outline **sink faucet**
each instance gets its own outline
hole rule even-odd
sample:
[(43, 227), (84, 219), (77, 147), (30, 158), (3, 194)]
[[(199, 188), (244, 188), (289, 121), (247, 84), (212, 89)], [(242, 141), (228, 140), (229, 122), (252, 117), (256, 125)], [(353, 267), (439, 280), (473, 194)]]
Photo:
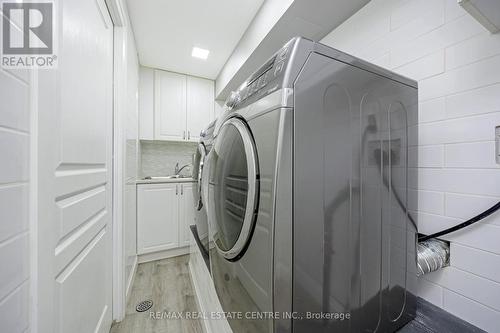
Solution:
[(187, 167), (191, 165), (190, 163), (186, 164), (179, 168), (179, 163), (177, 162), (175, 166), (174, 174), (177, 175), (179, 175), (182, 170)]

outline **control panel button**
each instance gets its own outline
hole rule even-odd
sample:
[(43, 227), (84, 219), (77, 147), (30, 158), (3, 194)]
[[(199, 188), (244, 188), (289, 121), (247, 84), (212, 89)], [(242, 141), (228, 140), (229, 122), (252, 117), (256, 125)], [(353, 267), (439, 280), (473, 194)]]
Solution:
[(261, 82), (260, 86), (263, 87), (267, 84), (267, 74), (269, 73), (264, 74), (261, 78)]
[(284, 66), (284, 62), (282, 61), (278, 63), (275, 68), (274, 72), (274, 76), (278, 76), (281, 72), (282, 71)]
[(257, 89), (259, 89), (264, 86), (264, 83), (265, 75), (261, 76), (258, 80), (257, 85)]
[(239, 104), (241, 101), (241, 96), (239, 92), (238, 92), (235, 97), (235, 105)]
[(277, 61), (280, 61), (285, 59), (287, 54), (288, 48), (287, 47), (283, 48), (278, 54), (277, 57)]

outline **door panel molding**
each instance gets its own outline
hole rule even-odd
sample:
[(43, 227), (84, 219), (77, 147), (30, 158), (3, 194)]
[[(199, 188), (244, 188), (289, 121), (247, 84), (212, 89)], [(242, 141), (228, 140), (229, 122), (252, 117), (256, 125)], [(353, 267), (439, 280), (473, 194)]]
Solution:
[(74, 196), (56, 202), (59, 216), (59, 241), (71, 234), (78, 228), (85, 224), (94, 216), (106, 208), (106, 195), (104, 186), (100, 186), (87, 191), (83, 192)]
[(109, 170), (105, 168), (101, 168), (97, 169), (88, 169), (65, 171), (56, 171), (55, 176), (56, 196), (58, 201), (65, 199), (71, 196), (74, 196), (97, 187), (106, 184), (107, 180), (107, 174)]
[(57, 273), (69, 263), (95, 236), (103, 228), (109, 223), (107, 216), (107, 211), (103, 210), (94, 217), (87, 223), (70, 236), (56, 246), (55, 251), (55, 272)]
[[(55, 302), (60, 310), (58, 324), (59, 332), (90, 332), (103, 329), (109, 320), (103, 319), (110, 316), (108, 309), (109, 305), (106, 295), (106, 287), (101, 281), (107, 270), (105, 263), (101, 258), (106, 253), (106, 230), (104, 227), (84, 249), (56, 278)], [(87, 273), (91, 268), (96, 274), (89, 276)], [(96, 322), (86, 320), (86, 318), (96, 318)], [(78, 289), (78, 294), (73, 293), (75, 289)]]

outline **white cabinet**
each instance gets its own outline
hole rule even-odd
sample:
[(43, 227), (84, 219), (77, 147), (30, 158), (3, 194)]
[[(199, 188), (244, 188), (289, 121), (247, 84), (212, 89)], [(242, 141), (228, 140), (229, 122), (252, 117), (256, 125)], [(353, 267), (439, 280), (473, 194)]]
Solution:
[(187, 138), (186, 127), (186, 76), (179, 74), (163, 71), (155, 70), (155, 108), (154, 131), (156, 140), (184, 140)]
[(206, 128), (209, 123), (214, 119), (214, 86), (213, 81), (205, 79), (188, 76), (187, 79), (187, 115), (186, 119), (187, 137), (188, 141), (199, 141), (201, 131)]
[(160, 70), (141, 67), (140, 71), (139, 106), (140, 139), (147, 140), (198, 141), (200, 132), (215, 118), (214, 103), (214, 81)]
[(189, 226), (194, 224), (194, 205), (192, 193), (192, 183), (164, 183), (160, 184), (137, 184), (137, 236), (138, 254), (143, 254), (172, 249), (189, 245), (189, 235), (190, 231)]
[(193, 183), (182, 183), (181, 186), (181, 194), (179, 216), (180, 214), (179, 233), (179, 238), (180, 246), (189, 246), (191, 233), (190, 229), (190, 225), (194, 224), (195, 214), (194, 202), (194, 198), (192, 194), (193, 188)]
[(178, 194), (178, 184), (149, 184), (145, 185), (138, 185), (137, 201), (138, 203), (138, 254), (146, 253), (170, 249), (178, 246), (178, 217), (179, 213)]

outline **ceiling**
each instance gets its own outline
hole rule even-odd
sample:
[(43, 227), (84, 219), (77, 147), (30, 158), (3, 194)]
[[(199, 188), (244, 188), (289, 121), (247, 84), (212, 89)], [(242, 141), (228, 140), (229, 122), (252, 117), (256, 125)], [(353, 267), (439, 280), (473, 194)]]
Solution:
[[(265, 0), (181, 0), (127, 0), (128, 9), (133, 29), (141, 65), (156, 68), (208, 78), (215, 79), (260, 7)], [(210, 51), (207, 60), (198, 59), (191, 56), (192, 49), (196, 46)]]
[[(220, 74), (216, 82), (216, 99), (223, 100), (245, 80), (275, 52), (286, 42), (293, 37), (300, 36), (319, 41), (369, 2), (369, 0), (294, 0), (282, 15), (272, 26), (268, 32), (251, 48), (244, 53), (237, 49)], [(262, 7), (253, 24), (258, 22), (260, 16), (265, 15), (266, 8), (274, 12), (273, 7), (267, 6), (270, 2), (266, 2)], [(252, 30), (251, 26), (244, 35), (243, 41)], [(227, 66), (237, 62), (239, 66)], [(237, 54), (239, 59), (234, 60), (234, 54)]]

